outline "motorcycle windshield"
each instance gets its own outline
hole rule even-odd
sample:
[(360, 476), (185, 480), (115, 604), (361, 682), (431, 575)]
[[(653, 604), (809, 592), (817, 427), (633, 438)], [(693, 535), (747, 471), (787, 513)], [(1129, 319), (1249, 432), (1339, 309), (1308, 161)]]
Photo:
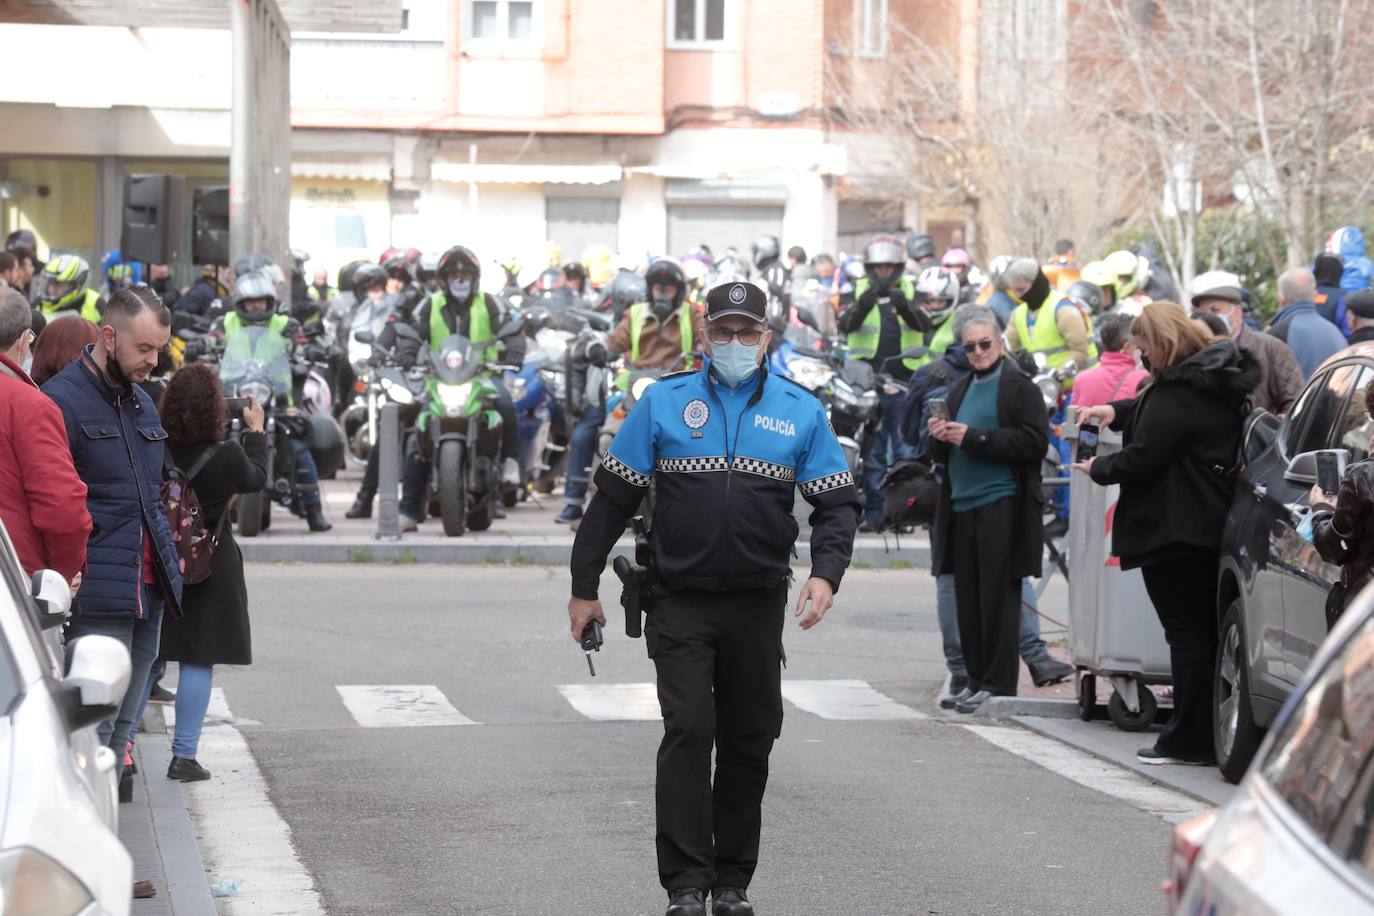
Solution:
[(562, 366), (567, 349), (568, 343), (573, 336), (567, 332), (545, 328), (538, 331), (534, 338), (534, 346), (528, 349), (525, 360), (526, 364), (533, 363), (540, 366)]
[(481, 365), (479, 358), (480, 353), (473, 348), (470, 340), (462, 335), (451, 335), (442, 342), (439, 349), (431, 355), (431, 364), (436, 380), (446, 384), (460, 384), (475, 375)]
[(247, 326), (228, 337), (220, 368), (220, 377), (227, 394), (237, 394), (241, 389), (263, 401), (262, 395), (269, 390), (272, 397), (289, 395), (293, 386), (288, 345), (283, 335), (265, 326)]

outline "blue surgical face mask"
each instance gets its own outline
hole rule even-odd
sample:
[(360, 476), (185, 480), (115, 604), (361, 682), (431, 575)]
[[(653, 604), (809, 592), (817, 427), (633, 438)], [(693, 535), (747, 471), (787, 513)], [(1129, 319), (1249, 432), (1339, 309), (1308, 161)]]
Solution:
[(466, 300), (471, 293), (472, 285), (472, 281), (468, 279), (454, 279), (449, 282), (449, 290), (451, 294), (460, 300)]
[(712, 365), (720, 381), (730, 387), (735, 387), (750, 378), (758, 368), (758, 355), (762, 344), (747, 346), (733, 339), (729, 344), (712, 345)]

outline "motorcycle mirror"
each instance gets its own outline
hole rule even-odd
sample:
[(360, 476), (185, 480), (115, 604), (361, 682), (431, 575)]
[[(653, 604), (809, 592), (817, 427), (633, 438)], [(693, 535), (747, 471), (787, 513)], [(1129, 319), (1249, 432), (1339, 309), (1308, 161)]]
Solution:
[(408, 324), (400, 322), (396, 322), (393, 326), (393, 330), (397, 337), (414, 341), (422, 341), (421, 335), (414, 327)]
[(929, 349), (925, 346), (917, 345), (903, 351), (895, 358), (904, 359), (914, 359), (923, 357), (929, 353)]
[(361, 330), (354, 333), (353, 338), (356, 342), (369, 345), (375, 343), (376, 338), (372, 331), (365, 330)]
[(497, 335), (498, 338), (503, 338), (515, 336), (522, 333), (524, 326), (522, 321), (517, 317), (509, 321), (498, 330)]
[(795, 306), (795, 313), (798, 320), (816, 330), (820, 330), (816, 317), (809, 308), (802, 306)]

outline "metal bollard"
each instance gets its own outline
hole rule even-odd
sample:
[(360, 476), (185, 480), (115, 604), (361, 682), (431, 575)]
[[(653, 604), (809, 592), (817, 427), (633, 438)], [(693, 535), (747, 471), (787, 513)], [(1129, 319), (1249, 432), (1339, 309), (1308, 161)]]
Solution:
[(401, 453), (398, 405), (388, 400), (381, 408), (378, 426), (378, 436), (371, 446), (378, 450), (378, 481), (379, 503), (378, 520), (375, 538), (379, 540), (396, 541), (401, 539), (399, 520), (399, 494)]

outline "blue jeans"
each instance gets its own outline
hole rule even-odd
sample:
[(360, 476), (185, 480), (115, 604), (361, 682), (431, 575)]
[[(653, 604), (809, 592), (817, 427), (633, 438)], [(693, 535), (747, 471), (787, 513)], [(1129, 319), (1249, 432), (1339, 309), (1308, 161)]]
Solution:
[[(954, 578), (953, 574), (937, 575), (937, 619), (939, 624), (947, 667), (951, 674), (964, 675), (966, 671), (961, 648), (957, 619)], [(1040, 661), (1048, 657), (1047, 645), (1040, 637), (1040, 627), (1035, 594), (1028, 579), (1023, 579), (1020, 615), (1019, 654), (1028, 663)]]
[(880, 425), (873, 435), (871, 444), (864, 458), (862, 481), (864, 497), (864, 518), (870, 522), (880, 522), (883, 517), (883, 495), (880, 484), (888, 466), (898, 460), (915, 457), (915, 448), (905, 442), (900, 432), (901, 410), (905, 392), (889, 395), (879, 388), (881, 411)]
[(308, 508), (320, 507), (321, 503), (319, 488), (320, 481), (317, 467), (308, 445), (305, 441), (294, 436), (289, 438), (295, 466), (295, 480), (301, 505)]
[(141, 719), (148, 695), (148, 676), (158, 654), (164, 603), (157, 585), (143, 584), (142, 595), (145, 615), (142, 619), (108, 620), (73, 617), (66, 628), (67, 651), (75, 640), (88, 635), (104, 635), (117, 639), (130, 651), (131, 673), (128, 687), (114, 719), (99, 723), (97, 730), (99, 737), (116, 753), (116, 776), (122, 775), (124, 756), (134, 722)]
[(210, 698), (212, 682), (212, 668), (208, 666), (197, 666), (181, 663), (175, 705), (176, 715), (175, 732), (172, 744), (172, 755), (186, 759), (195, 759)]
[[(1072, 462), (1073, 443), (1060, 437), (1057, 431), (1059, 427), (1065, 420), (1065, 408), (1061, 407), (1050, 417), (1050, 444), (1060, 457), (1060, 463), (1066, 466)], [(1070, 486), (1055, 487), (1051, 495), (1051, 509), (1056, 517), (1066, 519), (1069, 515)], [(1057, 476), (1067, 476), (1067, 471), (1055, 474)]]
[(565, 504), (580, 506), (584, 503), (592, 471), (592, 463), (595, 457), (599, 432), (606, 419), (605, 408), (588, 405), (578, 420), (570, 438), (565, 476), (564, 490)]

